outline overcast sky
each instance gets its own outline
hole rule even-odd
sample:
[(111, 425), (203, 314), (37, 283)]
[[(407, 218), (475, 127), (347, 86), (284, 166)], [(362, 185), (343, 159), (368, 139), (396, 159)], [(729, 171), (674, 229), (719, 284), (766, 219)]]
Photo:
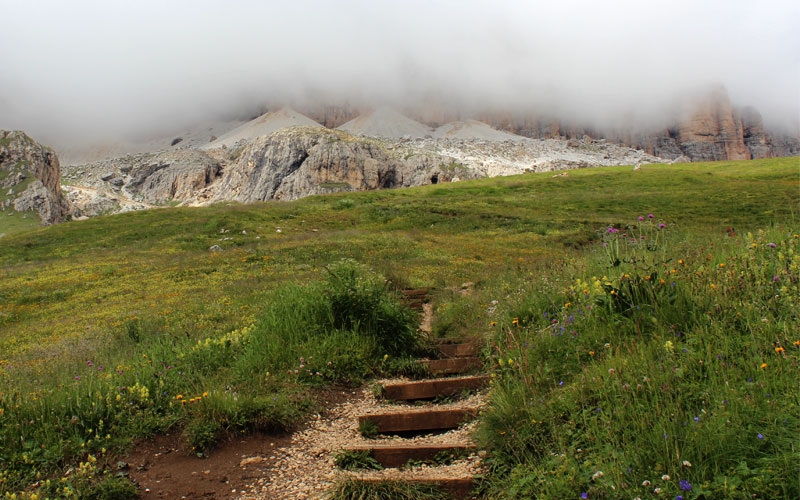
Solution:
[(438, 94), (465, 106), (545, 109), (584, 119), (614, 122), (619, 116), (656, 117), (680, 95), (718, 83), (724, 85), (736, 106), (755, 105), (769, 123), (797, 122), (800, 105), (800, 2), (793, 0), (650, 0), (468, 1), (392, 0), (347, 1), (143, 0), (0, 0), (4, 21), (0, 36), (0, 129), (20, 129), (45, 138), (71, 133), (93, 138), (165, 126), (182, 126), (205, 115), (244, 111), (275, 98), (329, 95), (354, 100), (411, 100)]

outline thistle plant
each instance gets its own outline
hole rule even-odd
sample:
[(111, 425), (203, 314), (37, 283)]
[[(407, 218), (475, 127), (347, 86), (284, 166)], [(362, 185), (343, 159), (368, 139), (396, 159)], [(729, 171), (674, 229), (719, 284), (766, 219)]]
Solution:
[(637, 218), (637, 222), (623, 226), (619, 224), (610, 225), (603, 230), (602, 238), (603, 242), (602, 246), (607, 266), (614, 268), (624, 266), (634, 269), (645, 271), (649, 271), (666, 261), (666, 245), (665, 241), (668, 229), (666, 223), (660, 220), (656, 221), (654, 214), (650, 213), (646, 216), (641, 215)]

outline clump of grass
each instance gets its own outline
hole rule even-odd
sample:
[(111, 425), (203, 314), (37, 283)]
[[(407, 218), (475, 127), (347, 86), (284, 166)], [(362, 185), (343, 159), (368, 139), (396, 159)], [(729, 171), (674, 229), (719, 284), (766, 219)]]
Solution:
[(413, 379), (422, 379), (431, 377), (431, 372), (427, 364), (420, 362), (419, 358), (413, 356), (389, 357), (385, 363), (381, 365), (381, 369), (382, 373), (388, 376), (394, 376), (407, 377)]
[(328, 493), (329, 500), (384, 500), (388, 499), (397, 500), (450, 500), (452, 497), (434, 485), (424, 484), (408, 483), (397, 481), (365, 482), (354, 479), (348, 479), (337, 482)]
[(383, 470), (384, 468), (367, 450), (344, 450), (337, 453), (334, 458), (336, 466), (344, 470)]
[(222, 431), (222, 426), (218, 421), (199, 418), (184, 427), (182, 435), (182, 440), (187, 451), (201, 457), (214, 447)]
[(387, 354), (393, 356), (410, 353), (420, 344), (416, 329), (414, 313), (390, 294), (385, 280), (378, 275), (367, 273), (354, 261), (345, 259), (328, 267), (329, 276), (326, 293), (330, 306), (331, 320), (335, 328), (359, 331), (374, 338)]
[(368, 419), (359, 420), (358, 430), (360, 434), (365, 438), (372, 439), (376, 438), (379, 434), (378, 427), (376, 423), (372, 420)]
[(436, 454), (432, 459), (426, 460), (421, 460), (409, 459), (404, 467), (409, 468), (419, 467), (424, 465), (433, 466), (443, 466), (450, 465), (454, 462), (467, 457), (471, 453), (467, 450), (445, 450)]

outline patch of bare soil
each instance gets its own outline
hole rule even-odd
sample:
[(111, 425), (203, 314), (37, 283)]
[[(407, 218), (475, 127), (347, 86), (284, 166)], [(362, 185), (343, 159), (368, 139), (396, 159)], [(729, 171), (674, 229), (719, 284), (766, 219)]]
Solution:
[(256, 434), (233, 437), (222, 443), (205, 458), (185, 454), (180, 448), (179, 439), (180, 431), (168, 435), (158, 436), (138, 443), (134, 451), (122, 460), (127, 463), (129, 476), (139, 485), (141, 499), (201, 499), (216, 500), (238, 498), (244, 486), (261, 476), (275, 465), (275, 457), (271, 458), (274, 449), (286, 446), (291, 440), (291, 435), (273, 436)]
[[(161, 435), (138, 442), (131, 453), (118, 459), (128, 465), (125, 471), (138, 486), (141, 499), (192, 499), (215, 500), (237, 499), (248, 493), (248, 486), (257, 480), (269, 477), (272, 471), (280, 469), (284, 457), (275, 452), (292, 447), (292, 434), (272, 435), (260, 433), (233, 436), (223, 441), (205, 457), (200, 458), (195, 455), (187, 455), (180, 445), (180, 429), (166, 435)], [(336, 388), (316, 394), (321, 408), (332, 408), (357, 392), (353, 389)], [(316, 415), (308, 425), (323, 417)]]

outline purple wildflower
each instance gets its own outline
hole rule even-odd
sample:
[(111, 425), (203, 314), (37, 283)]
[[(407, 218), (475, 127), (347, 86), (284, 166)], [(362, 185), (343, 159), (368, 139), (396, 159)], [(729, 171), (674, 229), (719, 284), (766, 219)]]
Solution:
[(775, 248), (778, 246), (773, 242), (771, 242), (766, 245), (770, 248)]
[(681, 479), (679, 482), (679, 488), (683, 491), (688, 491), (692, 490), (692, 486), (690, 482), (689, 481), (685, 479)]
[(648, 218), (651, 219), (652, 219), (654, 218), (654, 214), (650, 213), (649, 215), (648, 213)]
[(618, 229), (613, 227), (609, 227), (607, 230), (607, 233), (614, 234), (618, 233), (619, 231)]
[(639, 216), (638, 219), (639, 221), (643, 221), (644, 220), (644, 216)]
[(92, 367), (93, 365), (92, 361), (91, 360), (87, 360), (87, 366)]
[(764, 437), (760, 432), (759, 434), (758, 432), (757, 437), (759, 440), (763, 440), (764, 438)]
[(774, 281), (772, 282), (778, 282), (779, 280), (779, 276), (775, 275), (772, 280)]
[(586, 492), (582, 492), (581, 495), (581, 499), (588, 499), (588, 493)]
[(661, 223), (657, 226), (661, 229), (665, 228), (667, 226), (663, 223)]

